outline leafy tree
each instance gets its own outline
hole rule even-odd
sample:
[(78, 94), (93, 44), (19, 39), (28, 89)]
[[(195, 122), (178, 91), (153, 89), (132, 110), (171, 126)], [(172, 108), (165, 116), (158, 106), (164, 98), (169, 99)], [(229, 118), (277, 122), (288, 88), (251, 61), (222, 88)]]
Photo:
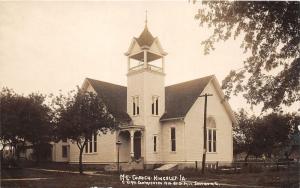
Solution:
[(282, 153), (285, 152), (291, 140), (293, 127), (297, 126), (300, 122), (300, 117), (296, 114), (292, 114), (272, 113), (262, 117), (249, 116), (243, 109), (237, 114), (238, 124), (234, 129), (234, 150), (235, 154), (243, 152), (247, 153), (245, 159), (246, 162), (249, 155), (253, 155), (257, 157), (263, 154), (269, 157), (273, 156), (278, 157), (282, 157)]
[(203, 42), (205, 55), (215, 49), (214, 44), (220, 41), (225, 41), (232, 37), (235, 39), (239, 36), (244, 37), (241, 46), (245, 52), (249, 52), (250, 56), (245, 60), (242, 68), (238, 70), (232, 70), (229, 74), (223, 81), (222, 86), (225, 90), (228, 97), (232, 94), (243, 92), (244, 96), (251, 105), (263, 104), (263, 110), (270, 109), (278, 110), (283, 104), (288, 106), (300, 100), (300, 45), (299, 47), (300, 37), (299, 33), (300, 29), (299, 18), (300, 12), (300, 3), (296, 1), (282, 1), (278, 2), (270, 1), (261, 2), (255, 1), (202, 1), (202, 6), (194, 17), (199, 20), (201, 26), (204, 25), (214, 29), (210, 37)]
[(293, 132), (290, 137), (288, 146), (287, 147), (285, 153), (285, 155), (288, 159), (291, 155), (292, 158), (296, 158), (299, 162), (300, 150), (300, 132), (298, 128), (298, 127), (300, 124), (300, 116), (298, 116), (293, 120), (298, 123), (296, 125), (298, 126), (295, 126)]
[(53, 138), (53, 128), (51, 122), (52, 117), (51, 116), (51, 110), (45, 103), (46, 98), (43, 94), (32, 93), (27, 97), (26, 104), (25, 113), (26, 119), (23, 123), (23, 129), (28, 131), (24, 131), (24, 139), (32, 144), (33, 149), (35, 157), (37, 162), (39, 162), (41, 158), (45, 159), (45, 154), (49, 154), (50, 149), (51, 145), (49, 143)]
[(257, 121), (258, 121), (257, 117), (253, 116), (250, 117), (247, 113), (247, 112), (242, 109), (237, 113), (236, 114), (237, 119), (238, 123), (237, 125), (233, 127), (234, 150), (234, 153), (237, 154), (244, 152), (246, 153), (245, 160), (246, 163), (250, 155), (255, 155), (257, 156), (262, 153), (261, 147), (258, 147), (260, 143), (257, 139), (259, 139), (260, 138), (257, 130)]
[(16, 94), (13, 90), (4, 87), (0, 93), (1, 109), (1, 134), (0, 138), (2, 143), (5, 145), (12, 145), (16, 150), (17, 157), (21, 148), (19, 147), (31, 143), (34, 151), (35, 151), (37, 163), (40, 159), (39, 154), (40, 154), (39, 150), (47, 143), (51, 140), (51, 134), (52, 128), (50, 124), (51, 117), (50, 116), (50, 109), (45, 103), (45, 96), (39, 94), (33, 93), (26, 97), (25, 96)]
[(273, 156), (281, 157), (283, 151), (284, 151), (286, 147), (289, 143), (293, 128), (294, 127), (296, 123), (295, 119), (297, 118), (297, 114), (281, 114), (271, 113), (271, 114), (264, 116), (262, 120), (262, 127), (261, 131), (264, 138), (263, 141), (264, 146), (265, 144), (264, 152), (267, 156), (271, 156), (273, 153)]
[(3, 88), (1, 91), (0, 96), (1, 124), (1, 133), (0, 135), (1, 143), (3, 146), (2, 150), (6, 145), (12, 145), (15, 149), (17, 145), (17, 144), (23, 142), (24, 142), (24, 138), (23, 133), (21, 128), (22, 126), (21, 122), (19, 117), (21, 116), (21, 109), (22, 109), (24, 105), (23, 100), (24, 102), (25, 98), (16, 94), (13, 90), (7, 88)]
[(101, 133), (106, 134), (109, 130), (113, 131), (117, 124), (117, 123), (113, 116), (109, 113), (101, 98), (97, 95), (91, 92), (85, 92), (78, 89), (77, 93), (73, 96), (70, 92), (68, 96), (61, 95), (55, 98), (54, 104), (56, 109), (57, 114), (54, 116), (58, 119), (56, 121), (57, 125), (56, 134), (58, 139), (62, 139), (66, 138), (70, 139), (77, 144), (79, 151), (79, 172), (83, 174), (82, 155), (89, 138), (96, 133)]

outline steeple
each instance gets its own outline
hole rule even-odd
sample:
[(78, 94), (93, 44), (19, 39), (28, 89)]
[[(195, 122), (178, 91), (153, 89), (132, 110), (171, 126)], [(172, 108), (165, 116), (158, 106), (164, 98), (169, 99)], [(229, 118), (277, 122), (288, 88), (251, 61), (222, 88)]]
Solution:
[(145, 26), (145, 28), (144, 29), (138, 38), (136, 39), (138, 43), (141, 47), (144, 46), (148, 46), (150, 47), (154, 41), (155, 39), (148, 29), (147, 24), (147, 20)]
[(147, 26), (147, 9), (145, 12), (145, 26)]
[(154, 41), (155, 39), (151, 33), (148, 29), (148, 25), (147, 27), (148, 21), (147, 15), (147, 11), (146, 9), (145, 16), (145, 25), (144, 29), (141, 34), (140, 34), (138, 38), (136, 38), (136, 39), (138, 43), (142, 48), (142, 46), (146, 46), (150, 47)]
[[(148, 28), (147, 12), (146, 11), (146, 16), (144, 29), (139, 36), (140, 37), (134, 37), (128, 50), (125, 54), (128, 58), (128, 73), (130, 73), (134, 71), (143, 69), (146, 70), (150, 70), (158, 72), (164, 73), (164, 58), (167, 54), (162, 48), (160, 43), (157, 37), (153, 37), (151, 33)], [(155, 66), (150, 63), (151, 62), (159, 59), (161, 59), (161, 67)], [(131, 59), (138, 61), (138, 66), (132, 66), (130, 60)], [(140, 65), (143, 64), (143, 66)]]

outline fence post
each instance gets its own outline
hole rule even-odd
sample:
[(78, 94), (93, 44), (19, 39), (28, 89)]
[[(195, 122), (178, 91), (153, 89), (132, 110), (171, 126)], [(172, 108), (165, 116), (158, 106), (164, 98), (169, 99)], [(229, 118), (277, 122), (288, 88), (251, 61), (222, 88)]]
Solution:
[(216, 170), (218, 173), (218, 160), (216, 163)]
[(277, 160), (276, 162), (276, 166), (277, 172), (279, 169), (279, 164)]
[(198, 165), (196, 164), (198, 164), (196, 160), (195, 163), (196, 171), (198, 171)]

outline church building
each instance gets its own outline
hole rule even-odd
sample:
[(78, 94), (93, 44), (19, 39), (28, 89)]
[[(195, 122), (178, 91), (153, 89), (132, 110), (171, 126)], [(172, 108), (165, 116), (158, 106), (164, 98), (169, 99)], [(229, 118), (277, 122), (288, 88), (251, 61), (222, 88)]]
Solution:
[[(206, 162), (211, 163), (230, 163), (233, 159), (233, 147), (232, 126), (236, 124), (236, 120), (215, 76), (211, 75), (165, 87), (165, 79), (166, 71), (165, 66), (167, 53), (163, 49), (158, 38), (153, 36), (149, 31), (146, 23), (145, 27), (139, 37), (134, 37), (126, 54), (128, 67), (127, 78), (127, 86), (122, 86), (89, 78), (85, 78), (82, 88), (86, 91), (94, 92), (102, 97), (109, 112), (122, 123), (119, 130), (112, 133), (94, 135), (89, 141), (83, 155), (83, 164), (94, 164), (113, 165), (117, 163), (118, 159), (123, 167), (140, 168), (152, 168), (166, 164), (173, 164), (179, 167), (195, 167), (195, 161), (202, 162), (204, 135), (204, 97), (198, 97), (204, 94), (212, 94), (208, 99), (207, 112), (207, 137)], [(53, 145), (52, 160), (60, 162), (78, 163), (79, 151), (76, 145), (66, 141)]]

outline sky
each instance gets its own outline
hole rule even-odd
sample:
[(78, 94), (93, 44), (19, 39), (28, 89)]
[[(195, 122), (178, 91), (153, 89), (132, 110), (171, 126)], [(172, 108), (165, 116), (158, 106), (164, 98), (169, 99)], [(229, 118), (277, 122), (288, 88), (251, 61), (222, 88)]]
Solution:
[[(0, 87), (8, 87), (13, 89), (18, 93), (28, 94), (32, 92), (49, 93), (57, 94), (60, 90), (67, 92), (82, 84), (86, 77), (126, 86), (127, 59), (124, 53), (128, 50), (132, 37), (138, 37), (145, 25), (145, 13), (147, 9), (148, 27), (153, 36), (158, 37), (163, 48), (168, 54), (165, 59), (166, 69), (166, 86), (214, 74), (221, 83), (230, 70), (241, 68), (243, 61), (247, 56), (240, 47), (240, 39), (221, 42), (216, 45), (216, 50), (208, 55), (204, 55), (202, 43), (213, 31), (205, 27), (200, 27), (198, 21), (194, 17), (200, 4), (194, 4), (183, 1), (110, 2), (106, 1), (98, 2), (53, 2), (0, 2)], [(229, 101), (234, 111), (242, 107), (249, 109), (242, 97), (234, 97)]]

